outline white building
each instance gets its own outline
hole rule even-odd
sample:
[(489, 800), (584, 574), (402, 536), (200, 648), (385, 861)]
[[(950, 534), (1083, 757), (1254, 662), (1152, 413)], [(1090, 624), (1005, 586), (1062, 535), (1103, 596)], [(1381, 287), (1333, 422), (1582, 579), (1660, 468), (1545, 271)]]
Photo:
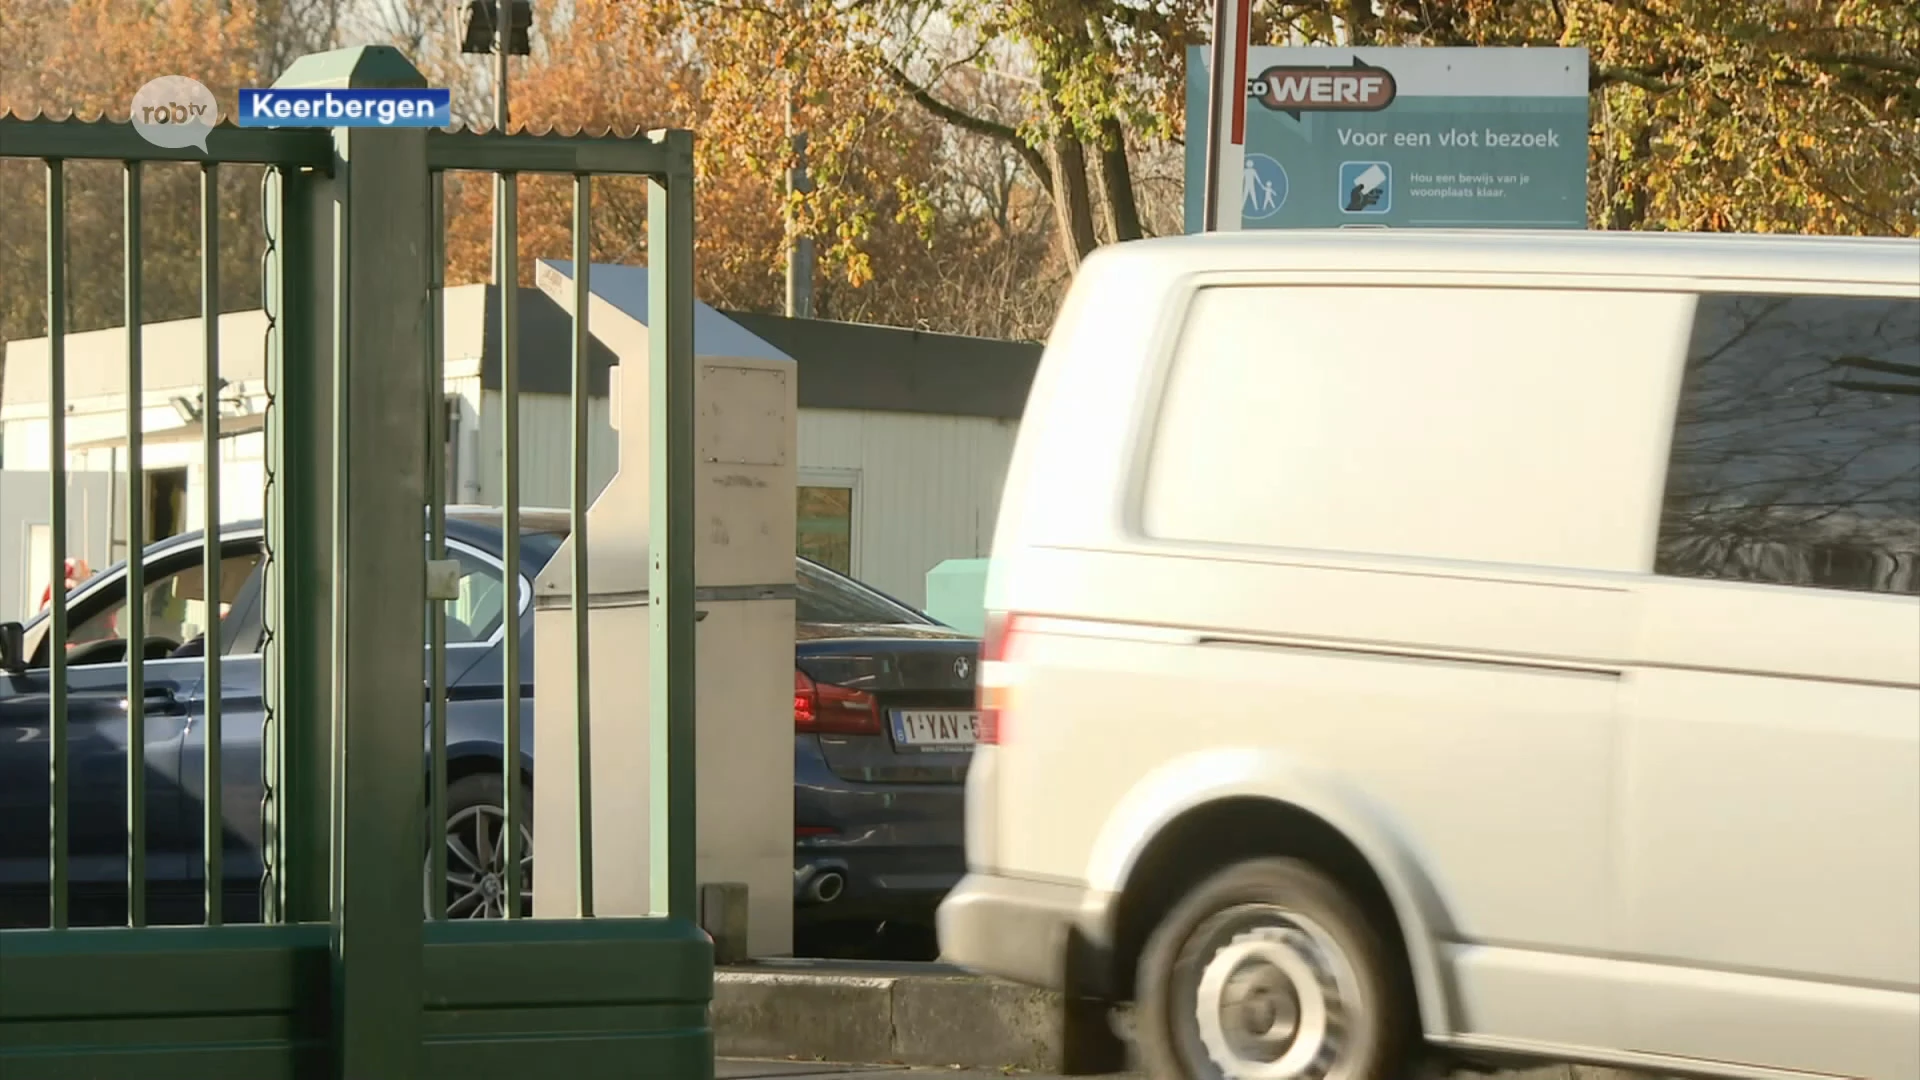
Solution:
[[(790, 356), (799, 370), (799, 550), (916, 606), (924, 602), (925, 572), (945, 559), (986, 554), (1019, 415), (1039, 352), (1037, 346), (862, 325), (721, 312), (699, 305), (694, 348), (704, 354)], [(67, 466), (77, 475), (70, 491), (69, 548), (97, 569), (124, 554), (126, 412), (125, 331), (117, 328), (69, 335), (66, 348)], [(45, 477), (49, 461), (46, 339), (8, 342), (0, 405), (0, 618), (16, 617), (37, 600), (47, 581)], [(151, 324), (143, 329), (144, 392), (141, 396), (148, 540), (202, 526), (201, 398), (204, 387), (200, 319)], [(445, 290), (448, 501), (495, 504), (500, 500), (501, 376), (496, 290), (474, 284)], [(566, 505), (570, 454), (571, 323), (563, 310), (538, 288), (519, 293), (517, 357), (521, 395), (521, 505)], [(249, 310), (220, 319), (221, 516), (230, 522), (263, 513), (266, 319)], [(617, 435), (608, 424), (607, 387), (614, 356), (596, 339), (590, 377), (592, 427), (589, 445), (595, 492), (613, 467)], [(645, 323), (645, 270), (596, 264), (591, 273), (594, 293)], [(550, 283), (567, 281), (568, 263), (543, 263), (538, 272)]]

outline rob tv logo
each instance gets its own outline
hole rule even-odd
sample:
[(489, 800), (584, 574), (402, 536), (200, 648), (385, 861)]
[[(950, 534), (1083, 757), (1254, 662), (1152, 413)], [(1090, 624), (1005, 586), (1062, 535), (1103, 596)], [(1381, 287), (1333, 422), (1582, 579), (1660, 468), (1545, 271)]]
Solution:
[(196, 80), (186, 76), (170, 75), (151, 80), (136, 91), (130, 107), (130, 120), (137, 133), (150, 144), (169, 149), (196, 147), (203, 153), (207, 153), (207, 137), (220, 120), (218, 104), (210, 89)]

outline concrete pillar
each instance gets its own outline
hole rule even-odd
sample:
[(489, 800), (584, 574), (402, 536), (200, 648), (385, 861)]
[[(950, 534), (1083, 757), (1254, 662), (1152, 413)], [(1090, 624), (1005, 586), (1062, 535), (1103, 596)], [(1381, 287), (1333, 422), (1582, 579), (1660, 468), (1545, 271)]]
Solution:
[[(797, 404), (797, 374), (792, 362), (697, 355), (695, 519), (697, 881), (744, 883), (748, 897), (748, 951), (755, 956), (788, 955), (792, 948), (793, 766), (792, 722)], [(647, 327), (596, 295), (590, 299), (590, 329), (620, 360), (612, 381), (611, 416), (620, 437), (618, 469), (588, 513), (593, 913), (604, 917), (658, 914), (650, 900), (648, 685), (649, 611), (649, 344)], [(578, 747), (575, 701), (570, 538), (535, 581), (535, 915), (562, 918), (578, 914), (580, 901)], [(539, 284), (570, 313), (574, 307), (572, 279), (542, 266)]]

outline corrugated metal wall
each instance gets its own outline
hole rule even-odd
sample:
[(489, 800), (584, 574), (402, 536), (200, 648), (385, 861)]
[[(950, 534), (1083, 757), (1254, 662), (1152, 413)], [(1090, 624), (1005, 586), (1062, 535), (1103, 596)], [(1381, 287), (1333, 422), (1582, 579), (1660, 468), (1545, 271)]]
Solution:
[[(1000, 494), (1017, 429), (1015, 421), (922, 414), (802, 408), (799, 412), (799, 483), (853, 483), (857, 492), (853, 575), (915, 606), (925, 603), (925, 573), (944, 559), (984, 556), (990, 546)], [(566, 506), (568, 483), (570, 403), (563, 395), (522, 395), (522, 506)], [(492, 504), (499, 499), (501, 457), (497, 392), (487, 391), (478, 421), (477, 501)], [(590, 448), (594, 493), (603, 486), (617, 462), (617, 437), (608, 424), (607, 401), (592, 401), (593, 439)]]
[[(987, 555), (1017, 426), (1010, 420), (874, 411), (800, 409), (798, 459), (801, 484), (850, 485), (855, 488), (853, 575), (917, 607), (925, 603), (925, 573), (943, 560)], [(480, 392), (478, 378), (448, 379), (448, 394), (460, 402), (451, 499), (496, 505), (500, 497), (501, 449), (497, 391)], [(522, 399), (522, 506), (565, 506), (568, 498), (570, 401), (562, 395), (525, 394)], [(226, 440), (222, 503), (227, 521), (261, 514), (261, 436), (252, 433)], [(148, 448), (148, 467), (186, 466), (189, 473), (188, 528), (200, 526), (198, 445), (153, 443)], [(597, 493), (615, 469), (618, 451), (617, 434), (609, 427), (607, 400), (592, 401), (592, 492)], [(9, 423), (5, 435), (24, 465), (44, 467), (44, 420)], [(125, 467), (105, 450), (73, 455), (75, 469)], [(90, 416), (76, 424), (90, 437)], [(111, 418), (99, 420), (104, 435)]]
[(990, 547), (1001, 492), (1017, 429), (1016, 422), (984, 418), (866, 411), (800, 409), (798, 438), (802, 485), (808, 470), (843, 470), (857, 475), (854, 576), (917, 607), (925, 602), (925, 573), (945, 559), (984, 556)]
[[(47, 523), (48, 422), (42, 416), (6, 422), (7, 467), (0, 475), (0, 568), (0, 618), (19, 618), (19, 604), (45, 586), (46, 569), (28, 558), (30, 530)], [(125, 556), (126, 449), (124, 444), (69, 450), (72, 554), (83, 557), (95, 572)], [(181, 421), (170, 405), (146, 409), (143, 467), (150, 484), (165, 473), (176, 473), (184, 485), (178, 531), (204, 527), (202, 444), (170, 437)], [(265, 492), (264, 435), (255, 430), (222, 438), (220, 511), (223, 522), (262, 518)], [(68, 416), (68, 446), (124, 437), (124, 415), (94, 398), (91, 410), (76, 410)], [(145, 540), (152, 543), (155, 521), (147, 520)], [(27, 583), (25, 566), (40, 576)]]
[[(48, 494), (49, 474), (42, 471), (0, 470), (0, 621), (23, 620), (38, 612), (40, 596), (50, 579), (51, 565)], [(110, 548), (110, 535), (117, 521), (114, 478), (101, 473), (77, 472), (68, 474), (68, 555), (85, 561), (96, 572), (106, 567), (119, 554)]]
[[(571, 400), (561, 395), (522, 393), (520, 410), (520, 506), (565, 507), (569, 503), (571, 456)], [(477, 497), (471, 500), (493, 506), (500, 502), (503, 458), (500, 419), (501, 394), (494, 389), (483, 392), (480, 416), (473, 418), (477, 425)], [(590, 437), (589, 448), (590, 497), (597, 494), (614, 472), (618, 461), (618, 439), (610, 424), (608, 398), (590, 399)]]

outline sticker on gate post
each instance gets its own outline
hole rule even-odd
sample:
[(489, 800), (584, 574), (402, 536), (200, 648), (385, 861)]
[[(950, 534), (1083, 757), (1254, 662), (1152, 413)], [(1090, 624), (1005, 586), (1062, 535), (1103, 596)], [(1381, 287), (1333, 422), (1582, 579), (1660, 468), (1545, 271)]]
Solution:
[(197, 148), (204, 154), (208, 152), (207, 142), (209, 134), (219, 121), (218, 103), (211, 91), (199, 81), (188, 76), (170, 75), (150, 80), (137, 91), (132, 100), (130, 120), (136, 132), (150, 144), (167, 149)]

